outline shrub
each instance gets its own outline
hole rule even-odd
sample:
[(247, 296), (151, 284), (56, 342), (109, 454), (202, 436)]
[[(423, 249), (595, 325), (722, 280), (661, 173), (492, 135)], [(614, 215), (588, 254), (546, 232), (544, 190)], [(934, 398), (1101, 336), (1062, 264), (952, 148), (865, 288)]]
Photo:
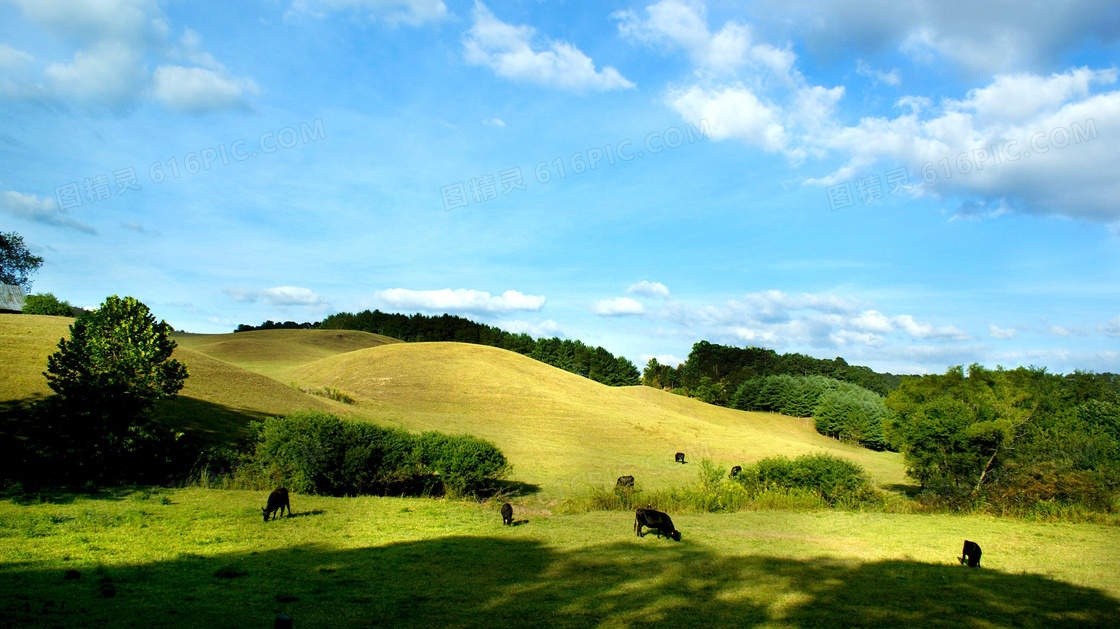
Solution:
[(29, 295), (25, 299), (22, 311), (25, 314), (47, 315), (56, 316), (73, 317), (73, 307), (69, 302), (61, 301), (51, 293), (41, 293), (33, 295)]
[(477, 491), (488, 481), (500, 478), (508, 471), (508, 463), (498, 448), (483, 439), (467, 435), (447, 435), (435, 432), (412, 435), (403, 430), (341, 419), (328, 413), (306, 411), (255, 423), (256, 447), (248, 474), (256, 474), (297, 492), (336, 495), (384, 493), (393, 490), (425, 493), (430, 490), (431, 476), (436, 473), (448, 492), (456, 495)]
[(850, 505), (875, 500), (875, 493), (870, 482), (861, 466), (845, 459), (827, 454), (802, 455), (793, 459), (781, 456), (763, 459), (744, 468), (736, 480), (749, 490), (758, 492), (767, 489), (790, 490), (798, 489), (815, 492), (831, 506), (842, 504)]

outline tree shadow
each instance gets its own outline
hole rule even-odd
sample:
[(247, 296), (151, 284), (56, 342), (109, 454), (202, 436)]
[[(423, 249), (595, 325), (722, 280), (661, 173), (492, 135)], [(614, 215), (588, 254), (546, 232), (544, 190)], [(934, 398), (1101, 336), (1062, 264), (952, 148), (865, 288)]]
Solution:
[[(262, 552), (237, 552), (208, 557), (187, 554), (170, 561), (112, 568), (75, 578), (33, 561), (0, 565), (0, 615), (12, 626), (100, 625), (135, 626), (267, 626), (279, 612), (291, 615), (297, 626), (364, 627), (373, 626), (536, 627), (631, 626), (714, 627), (928, 626), (935, 627), (1023, 626), (1028, 627), (1103, 627), (1120, 625), (1120, 602), (1099, 591), (1032, 575), (896, 560), (865, 563), (827, 559), (800, 560), (762, 556), (725, 556), (696, 543), (664, 544), (618, 541), (560, 551), (539, 541), (504, 537), (448, 537), (368, 548), (336, 549), (318, 543)], [(113, 597), (104, 597), (105, 583), (112, 584)]]
[(893, 483), (879, 486), (884, 490), (893, 493), (901, 495), (908, 498), (915, 498), (920, 495), (923, 490), (919, 485), (902, 483)]

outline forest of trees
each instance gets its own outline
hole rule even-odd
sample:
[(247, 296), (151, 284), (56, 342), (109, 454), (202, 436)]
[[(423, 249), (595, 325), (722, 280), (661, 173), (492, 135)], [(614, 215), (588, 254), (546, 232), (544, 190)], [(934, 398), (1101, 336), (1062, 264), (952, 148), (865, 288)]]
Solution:
[(239, 325), (236, 331), (240, 332), (258, 329), (306, 329), (310, 328), (356, 330), (388, 336), (407, 342), (424, 342), (447, 341), (486, 345), (509, 350), (610, 386), (631, 386), (640, 384), (640, 373), (633, 363), (624, 357), (614, 355), (602, 347), (591, 347), (577, 340), (563, 340), (558, 338), (534, 339), (527, 334), (514, 334), (493, 326), (479, 323), (457, 316), (446, 314), (435, 316), (419, 314), (408, 315), (366, 310), (358, 313), (340, 313), (329, 316), (318, 324), (288, 322), (280, 323), (267, 321), (260, 326)]
[(650, 359), (642, 375), (643, 384), (658, 388), (667, 389), (722, 406), (731, 406), (732, 397), (745, 381), (773, 375), (809, 376), (819, 375), (854, 384), (883, 396), (895, 389), (906, 376), (875, 372), (867, 367), (849, 365), (843, 358), (819, 359), (797, 353), (779, 354), (773, 350), (755, 347), (743, 348), (713, 344), (705, 341), (695, 343), (686, 361), (676, 368), (661, 364), (655, 359)]
[(1074, 505), (1093, 511), (1108, 511), (1115, 508), (1116, 493), (1120, 486), (1120, 375), (1079, 372), (1060, 376), (1038, 368), (988, 369), (974, 364), (966, 371), (958, 365), (943, 374), (907, 379), (884, 400), (892, 416), (883, 424), (886, 441), (904, 454), (908, 474), (936, 498), (958, 504), (982, 502), (1008, 512), (1063, 508)]

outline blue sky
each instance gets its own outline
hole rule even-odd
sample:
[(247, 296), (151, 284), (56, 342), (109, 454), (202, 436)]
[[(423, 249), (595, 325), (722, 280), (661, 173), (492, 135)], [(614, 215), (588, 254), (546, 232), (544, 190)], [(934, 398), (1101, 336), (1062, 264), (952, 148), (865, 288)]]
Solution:
[(644, 364), (651, 356), (675, 364), (700, 340), (835, 357), (893, 372), (939, 372), (956, 363), (1120, 371), (1120, 84), (1120, 7), (1113, 2), (799, 1), (713, 2), (459, 2), (451, 0), (273, 0), (230, 3), (141, 0), (2, 0), (0, 4), (0, 231), (17, 231), (45, 262), (32, 288), (90, 307), (112, 294), (134, 295), (178, 329), (216, 333), (267, 319), (305, 321), (359, 309), (458, 314), (518, 332), (581, 339)]

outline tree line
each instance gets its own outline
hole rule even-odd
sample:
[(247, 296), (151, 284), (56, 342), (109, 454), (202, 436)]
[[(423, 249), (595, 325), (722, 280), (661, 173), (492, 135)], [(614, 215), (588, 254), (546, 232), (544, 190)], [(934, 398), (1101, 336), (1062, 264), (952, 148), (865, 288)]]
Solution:
[(535, 339), (525, 333), (517, 334), (451, 314), (433, 316), (418, 314), (409, 315), (366, 310), (358, 313), (341, 313), (330, 315), (318, 324), (287, 322), (282, 323), (267, 321), (260, 326), (238, 325), (237, 332), (261, 329), (337, 329), (362, 331), (391, 337), (406, 342), (458, 342), (491, 346), (515, 352), (564, 370), (610, 386), (632, 386), (640, 384), (640, 373), (633, 363), (623, 356), (615, 356), (603, 347), (593, 347), (576, 340), (553, 338)]
[(643, 371), (642, 382), (649, 386), (666, 389), (718, 405), (731, 406), (732, 397), (745, 381), (776, 375), (805, 376), (823, 376), (854, 384), (883, 396), (896, 388), (908, 376), (876, 372), (868, 367), (849, 365), (843, 358), (819, 359), (796, 353), (779, 354), (773, 350), (756, 347), (740, 348), (701, 341), (694, 344), (686, 361), (677, 367), (660, 364), (655, 358), (650, 360)]

